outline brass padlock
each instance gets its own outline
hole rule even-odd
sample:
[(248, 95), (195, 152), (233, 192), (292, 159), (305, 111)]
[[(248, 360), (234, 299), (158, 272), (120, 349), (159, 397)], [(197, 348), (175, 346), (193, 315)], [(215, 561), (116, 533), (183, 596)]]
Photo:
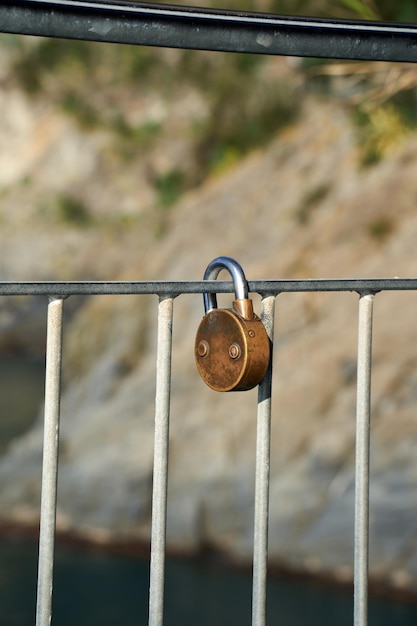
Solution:
[(254, 314), (252, 301), (248, 297), (248, 285), (242, 268), (233, 258), (221, 256), (213, 260), (205, 271), (204, 280), (215, 280), (222, 269), (228, 270), (233, 279), (235, 290), (235, 298), (232, 309), (218, 309), (216, 294), (204, 293), (205, 315), (200, 323), (195, 340), (195, 359), (200, 376), (207, 385), (218, 392), (249, 390), (259, 384), (264, 377), (269, 363), (270, 353), (270, 343), (264, 326), (260, 318)]

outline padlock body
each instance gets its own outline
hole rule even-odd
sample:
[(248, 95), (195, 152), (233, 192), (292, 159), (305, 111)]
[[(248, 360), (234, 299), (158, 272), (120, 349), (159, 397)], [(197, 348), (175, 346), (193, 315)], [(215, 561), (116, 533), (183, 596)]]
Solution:
[(197, 332), (195, 344), (195, 359), (200, 376), (208, 386), (217, 391), (239, 391), (248, 390), (259, 384), (265, 375), (269, 363), (270, 349), (268, 336), (260, 318), (256, 316), (250, 320), (244, 319), (232, 309), (211, 309), (203, 318)]

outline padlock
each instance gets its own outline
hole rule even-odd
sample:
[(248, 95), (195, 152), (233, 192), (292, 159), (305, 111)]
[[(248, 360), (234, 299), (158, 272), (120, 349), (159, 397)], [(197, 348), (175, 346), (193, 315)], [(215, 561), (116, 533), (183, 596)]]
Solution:
[(270, 342), (264, 326), (260, 318), (254, 314), (252, 300), (248, 298), (248, 285), (242, 268), (233, 258), (221, 256), (213, 260), (208, 266), (204, 275), (204, 280), (215, 280), (222, 269), (226, 269), (231, 274), (235, 289), (235, 298), (232, 309), (218, 309), (216, 293), (204, 293), (205, 314), (198, 328), (195, 343), (195, 357), (197, 368), (202, 379), (208, 386), (217, 391), (239, 391), (248, 390), (259, 384), (265, 376), (270, 357)]

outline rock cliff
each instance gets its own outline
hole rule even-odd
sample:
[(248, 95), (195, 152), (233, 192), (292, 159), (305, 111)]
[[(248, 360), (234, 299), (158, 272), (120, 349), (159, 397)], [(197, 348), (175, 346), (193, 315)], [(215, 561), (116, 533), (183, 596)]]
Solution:
[[(57, 223), (47, 206), (42, 214), (45, 181), (59, 191), (78, 184), (91, 194), (113, 194), (122, 174), (100, 179), (101, 150), (107, 139), (82, 133), (71, 121), (42, 102), (32, 107), (18, 89), (10, 90), (0, 135), (3, 156), (9, 147), (15, 166), (0, 169), (5, 191), (2, 201), (2, 277), (7, 279), (104, 278), (179, 280), (200, 279), (208, 262), (220, 253), (236, 257), (250, 278), (416, 276), (415, 242), (417, 231), (417, 138), (411, 133), (380, 162), (366, 169), (361, 162), (361, 147), (348, 110), (341, 102), (305, 95), (299, 119), (274, 136), (266, 148), (254, 150), (222, 174), (209, 176), (203, 184), (188, 192), (164, 217), (164, 232), (155, 237), (156, 209), (127, 224), (114, 221), (119, 207), (105, 218), (98, 213), (92, 224)], [(310, 572), (327, 573), (348, 580), (352, 570), (356, 354), (358, 298), (356, 294), (317, 294), (278, 295), (274, 367), (271, 480), (270, 561)], [(151, 509), (156, 322), (156, 300), (152, 297), (97, 297), (65, 305), (70, 313), (65, 331), (58, 523), (59, 529), (103, 540), (148, 541)], [(193, 358), (193, 337), (204, 309), (200, 296), (180, 296), (175, 302), (174, 343), (168, 519), (168, 547), (192, 553), (208, 545), (246, 563), (252, 550), (256, 391), (220, 395), (206, 388), (196, 374)], [(415, 293), (376, 295), (372, 394), (371, 573), (397, 587), (414, 587), (417, 580), (416, 539), (417, 441), (416, 406)], [(42, 427), (41, 416), (32, 431), (12, 443), (0, 460), (0, 500), (3, 519), (26, 522), (38, 518)], [(31, 333), (21, 336), (9, 314), (4, 336), (24, 343)], [(12, 104), (18, 113), (7, 122)], [(7, 302), (9, 313), (21, 303)]]

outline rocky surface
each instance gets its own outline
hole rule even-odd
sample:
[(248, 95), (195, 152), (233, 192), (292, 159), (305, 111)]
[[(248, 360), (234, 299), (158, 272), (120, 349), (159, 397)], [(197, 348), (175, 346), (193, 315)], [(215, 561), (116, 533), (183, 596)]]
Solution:
[[(17, 89), (4, 107), (0, 140), (2, 159), (8, 149), (16, 166), (0, 168), (4, 191), (1, 207), (2, 279), (106, 278), (178, 280), (200, 279), (209, 260), (222, 253), (238, 258), (250, 278), (416, 276), (415, 244), (417, 231), (417, 139), (411, 134), (381, 162), (367, 169), (361, 165), (360, 147), (347, 110), (340, 103), (306, 97), (301, 119), (276, 136), (266, 149), (255, 151), (223, 175), (210, 177), (199, 189), (188, 193), (165, 218), (165, 236), (155, 237), (152, 213), (127, 228), (104, 219), (86, 227), (60, 223), (39, 208), (43, 178), (58, 190), (77, 185), (98, 189), (101, 142), (83, 134), (66, 117), (39, 104), (33, 108)], [(276, 305), (271, 477), (270, 562), (348, 580), (352, 570), (356, 355), (358, 298), (356, 294), (279, 295)], [(157, 301), (152, 297), (97, 297), (65, 305), (70, 314), (66, 325), (59, 486), (58, 528), (98, 540), (148, 541), (151, 509), (156, 322)], [(200, 382), (193, 361), (193, 337), (203, 311), (202, 298), (182, 295), (175, 302), (168, 523), (168, 547), (190, 553), (210, 545), (245, 563), (252, 551), (256, 391), (239, 394), (215, 394)], [(414, 587), (417, 581), (416, 532), (417, 450), (415, 324), (415, 293), (383, 294), (375, 298), (371, 495), (371, 573), (397, 587)], [(42, 417), (28, 434), (13, 442), (0, 460), (0, 499), (3, 521), (35, 522), (39, 505)], [(26, 311), (12, 299), (2, 309), (3, 348), (22, 346), (33, 336), (33, 328), (18, 332), (15, 311)], [(99, 180), (103, 191), (112, 186), (112, 178)], [(29, 192), (24, 178), (33, 177)], [(40, 350), (41, 339), (30, 348)]]

